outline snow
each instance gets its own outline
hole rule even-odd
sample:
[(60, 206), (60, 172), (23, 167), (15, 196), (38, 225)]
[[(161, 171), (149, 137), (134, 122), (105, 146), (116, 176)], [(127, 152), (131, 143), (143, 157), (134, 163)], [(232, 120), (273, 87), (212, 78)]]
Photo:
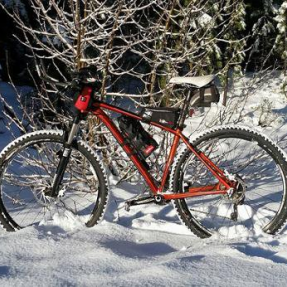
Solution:
[[(0, 144), (0, 148), (2, 151), (2, 148), (8, 144), (12, 139), (14, 139), (12, 135), (8, 132), (7, 122), (8, 124), (8, 122), (3, 114), (3, 102), (1, 101), (1, 97), (3, 97), (6, 102), (8, 106), (9, 109), (10, 107), (21, 120), (22, 116), (21, 108), (18, 102), (17, 96), (15, 95), (15, 91), (13, 87), (7, 83), (3, 82), (0, 81), (0, 137), (1, 137)], [(26, 86), (22, 86), (17, 88), (17, 92), (19, 93), (19, 96), (25, 95), (27, 93), (31, 91), (31, 87)], [(17, 129), (13, 129), (15, 134), (15, 136), (20, 136), (20, 132), (15, 130)]]
[(212, 20), (212, 17), (206, 13), (202, 12), (202, 13), (198, 19), (197, 20), (200, 26), (203, 27), (206, 25), (210, 24)]
[[(31, 227), (16, 233), (0, 233), (1, 250), (0, 269), (0, 286), (99, 286), (103, 285), (108, 286), (242, 286), (246, 284), (250, 286), (286, 286), (287, 256), (286, 248), (287, 234), (273, 237), (268, 236), (257, 238), (240, 237), (224, 241), (217, 238), (201, 240), (190, 234), (172, 217), (171, 205), (158, 210), (158, 207), (136, 208), (129, 215), (120, 210), (120, 219), (110, 218), (104, 220), (101, 224), (90, 229), (86, 229), (71, 225), (68, 218), (59, 218), (53, 222), (36, 227)], [(116, 215), (116, 205), (112, 200), (109, 209), (109, 213)], [(113, 192), (113, 199), (120, 194), (120, 188), (115, 188)]]
[(5, 8), (12, 9), (10, 8), (18, 9), (18, 10), (22, 16), (27, 17), (27, 12), (24, 5), (23, 6), (22, 0), (4, 0), (2, 1), (5, 6), (7, 7)]
[(277, 27), (280, 33), (283, 34), (285, 33), (286, 29), (286, 16), (287, 6), (287, 2), (285, 1), (281, 6), (278, 12), (278, 14), (274, 19), (278, 22)]
[[(124, 208), (124, 201), (143, 192), (144, 187), (137, 182), (114, 185), (117, 181), (110, 180), (111, 195), (106, 215), (100, 224), (92, 228), (85, 228), (77, 219), (68, 213), (55, 215), (52, 220), (12, 233), (0, 230), (0, 287), (13, 286), (245, 286), (286, 286), (287, 282), (287, 232), (286, 227), (279, 235), (273, 236), (260, 233), (254, 235), (240, 225), (231, 229), (223, 228), (218, 235), (203, 240), (196, 237), (180, 223), (171, 204), (165, 206), (147, 205), (132, 207), (129, 213)], [(280, 93), (281, 75), (272, 75), (269, 80), (257, 83), (256, 91), (246, 99), (246, 108), (242, 112), (239, 106), (230, 121), (236, 122), (240, 116), (240, 111), (244, 114), (242, 122), (269, 135), (273, 140), (278, 141), (282, 148), (287, 151), (284, 139), (287, 131), (286, 120), (286, 98)], [(7, 84), (0, 82), (0, 91), (9, 101), (11, 105), (16, 106), (12, 92)], [(247, 77), (241, 82), (236, 84), (233, 93), (234, 102), (242, 93), (242, 87), (253, 79)], [(189, 134), (201, 124), (204, 116), (198, 110), (193, 120), (193, 128), (188, 129)], [(210, 116), (209, 120), (224, 108), (219, 105), (214, 105), (207, 114)], [(4, 147), (10, 140), (7, 132), (1, 135), (0, 148)], [(250, 216), (251, 210), (243, 215)], [(224, 239), (224, 233), (229, 235)], [(0, 126), (2, 132), (4, 127)]]

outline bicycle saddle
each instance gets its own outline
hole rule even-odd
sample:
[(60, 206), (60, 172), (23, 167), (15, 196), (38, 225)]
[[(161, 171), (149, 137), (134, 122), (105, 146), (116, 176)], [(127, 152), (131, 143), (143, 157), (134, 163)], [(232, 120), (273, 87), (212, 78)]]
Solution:
[(214, 80), (215, 76), (216, 75), (207, 75), (207, 76), (189, 77), (174, 77), (170, 79), (169, 83), (174, 84), (190, 84), (198, 88), (201, 88), (209, 84)]

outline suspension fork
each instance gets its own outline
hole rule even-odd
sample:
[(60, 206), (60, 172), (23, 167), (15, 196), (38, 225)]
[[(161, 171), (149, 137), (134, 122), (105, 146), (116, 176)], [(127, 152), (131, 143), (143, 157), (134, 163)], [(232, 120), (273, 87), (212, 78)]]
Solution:
[(57, 167), (56, 173), (53, 179), (52, 186), (49, 196), (53, 197), (57, 197), (59, 193), (59, 188), (63, 179), (64, 173), (69, 162), (72, 149), (71, 150), (73, 140), (76, 135), (77, 135), (81, 118), (81, 114), (79, 113), (74, 119), (72, 126), (64, 140), (64, 146), (60, 159), (59, 163)]

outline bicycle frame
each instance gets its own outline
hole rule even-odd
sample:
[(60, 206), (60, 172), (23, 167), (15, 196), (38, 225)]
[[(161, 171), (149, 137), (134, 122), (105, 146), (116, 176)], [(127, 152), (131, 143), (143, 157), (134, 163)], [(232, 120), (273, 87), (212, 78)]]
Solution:
[[(81, 112), (91, 112), (108, 128), (114, 137), (137, 168), (145, 180), (154, 195), (158, 195), (159, 194), (163, 196), (164, 200), (179, 199), (183, 198), (207, 195), (224, 194), (228, 193), (235, 185), (235, 183), (230, 181), (222, 170), (218, 167), (202, 152), (195, 149), (189, 141), (187, 137), (184, 136), (181, 128), (173, 129), (169, 128), (154, 122), (149, 122), (150, 125), (157, 127), (174, 135), (173, 141), (163, 173), (162, 181), (158, 184), (156, 181), (148, 171), (146, 167), (142, 163), (137, 155), (131, 147), (125, 140), (118, 128), (104, 111), (105, 110), (109, 110), (132, 118), (144, 122), (146, 121), (141, 116), (112, 105), (99, 101), (95, 101), (91, 107)], [(193, 187), (189, 188), (188, 192), (182, 193), (171, 192), (163, 193), (164, 188), (170, 169), (175, 157), (180, 140), (187, 146), (190, 150), (206, 167), (219, 181), (217, 184), (198, 187)]]

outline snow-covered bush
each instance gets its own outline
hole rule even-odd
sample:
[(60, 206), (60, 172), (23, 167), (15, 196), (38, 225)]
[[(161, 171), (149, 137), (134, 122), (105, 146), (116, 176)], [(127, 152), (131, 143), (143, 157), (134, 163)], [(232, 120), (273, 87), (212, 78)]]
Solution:
[[(18, 37), (22, 44), (30, 49), (30, 55), (34, 62), (35, 71), (31, 69), (31, 76), (35, 79), (36, 91), (32, 98), (37, 104), (41, 101), (42, 117), (48, 126), (66, 122), (67, 118), (58, 112), (54, 99), (58, 88), (41, 81), (40, 77), (46, 74), (63, 82), (69, 81), (71, 71), (87, 65), (96, 65), (102, 76), (102, 88), (100, 97), (104, 98), (107, 94), (113, 97), (129, 94), (135, 94), (145, 96), (141, 101), (135, 100), (137, 105), (173, 106), (180, 107), (184, 96), (180, 93), (175, 93), (167, 83), (172, 76), (185, 75), (192, 76), (218, 72), (227, 86), (229, 69), (233, 67), (240, 73), (240, 65), (244, 57), (245, 43), (243, 32), (245, 28), (244, 18), (245, 8), (243, 0), (197, 1), (171, 1), (159, 0), (149, 1), (145, 0), (97, 1), (76, 0), (66, 1), (53, 0), (47, 1), (29, 0), (33, 14), (33, 22), (25, 21), (20, 12), (20, 2), (10, 2), (8, 7), (2, 4), (3, 8), (14, 8), (7, 11), (14, 19), (23, 33), (23, 37)], [(105, 156), (108, 166), (113, 165), (112, 159), (119, 157), (120, 163), (121, 155), (104, 129), (95, 120), (89, 120), (86, 137), (90, 144), (99, 149), (108, 148), (111, 156)], [(50, 110), (56, 117), (50, 121), (47, 116)], [(31, 116), (32, 128), (38, 128), (34, 121)], [(126, 174), (127, 169), (121, 167), (117, 169)], [(166, 146), (168, 141), (163, 134)], [(164, 160), (155, 159), (160, 162)]]

